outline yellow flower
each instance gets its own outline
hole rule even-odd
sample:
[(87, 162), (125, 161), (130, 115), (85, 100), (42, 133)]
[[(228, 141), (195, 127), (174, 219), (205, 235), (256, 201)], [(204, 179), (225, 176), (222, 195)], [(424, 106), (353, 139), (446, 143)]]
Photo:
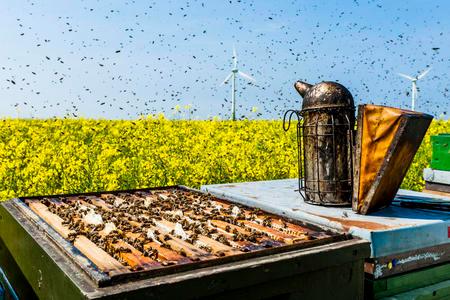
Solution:
[[(169, 120), (161, 114), (127, 121), (121, 120), (60, 119), (32, 120), (8, 119), (0, 120), (0, 199), (7, 199), (18, 196), (41, 195), (140, 188), (180, 184), (198, 188), (203, 184), (288, 178), (297, 177), (297, 147), (295, 130), (283, 132), (281, 121), (222, 121), (217, 118), (205, 121)], [(419, 190), (423, 187), (422, 170), (429, 165), (431, 154), (429, 135), (444, 132), (450, 132), (450, 121), (434, 121), (417, 154), (402, 185), (403, 188)]]

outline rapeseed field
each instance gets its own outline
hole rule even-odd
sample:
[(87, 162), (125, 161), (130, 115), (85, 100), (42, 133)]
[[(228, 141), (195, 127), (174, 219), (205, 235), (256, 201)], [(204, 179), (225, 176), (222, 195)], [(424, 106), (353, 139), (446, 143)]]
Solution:
[[(287, 132), (282, 131), (282, 121), (203, 121), (167, 120), (163, 116), (136, 120), (51, 119), (39, 120), (11, 119), (0, 120), (0, 200), (20, 196), (43, 195), (66, 193), (139, 188), (180, 184), (197, 187), (204, 184), (288, 178), (297, 176), (297, 149), (295, 127)], [(441, 132), (450, 132), (450, 122), (434, 121), (403, 183), (403, 188), (419, 190), (424, 186), (421, 175), (423, 168), (429, 165), (431, 150), (429, 135)]]

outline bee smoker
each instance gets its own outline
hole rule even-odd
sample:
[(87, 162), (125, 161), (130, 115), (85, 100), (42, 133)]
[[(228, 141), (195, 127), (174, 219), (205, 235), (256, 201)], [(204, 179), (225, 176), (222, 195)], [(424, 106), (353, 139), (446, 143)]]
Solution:
[[(352, 153), (354, 145), (353, 140), (355, 120), (354, 114), (355, 110), (353, 98), (350, 92), (343, 86), (335, 82), (322, 82), (315, 85), (311, 85), (300, 81), (295, 82), (295, 88), (303, 98), (302, 111), (290, 110), (285, 113), (283, 127), (288, 130), (292, 116), (296, 114), (299, 119), (297, 127), (299, 179), (299, 191), (305, 202), (318, 205), (337, 206), (350, 206), (352, 200), (353, 170)], [(286, 118), (289, 113), (289, 121), (286, 127)]]

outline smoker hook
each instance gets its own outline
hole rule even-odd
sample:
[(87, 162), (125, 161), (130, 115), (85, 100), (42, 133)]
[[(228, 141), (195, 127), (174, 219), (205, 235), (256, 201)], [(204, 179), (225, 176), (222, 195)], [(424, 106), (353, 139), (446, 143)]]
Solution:
[[(299, 123), (301, 119), (302, 119), (300, 111), (296, 110), (287, 110), (284, 115), (283, 118), (283, 127), (284, 131), (288, 131), (290, 127), (292, 116), (295, 114), (297, 116)], [(287, 122), (286, 121), (286, 118), (289, 113), (289, 117), (288, 122)], [(286, 128), (286, 122), (287, 126)]]

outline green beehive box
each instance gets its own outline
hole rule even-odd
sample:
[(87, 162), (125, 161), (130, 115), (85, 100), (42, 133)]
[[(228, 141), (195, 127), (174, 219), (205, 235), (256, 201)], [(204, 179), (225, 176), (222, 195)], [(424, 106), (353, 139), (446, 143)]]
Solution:
[(432, 153), (431, 168), (437, 170), (450, 171), (450, 134), (446, 133), (447, 134), (442, 134), (431, 136), (432, 149)]

